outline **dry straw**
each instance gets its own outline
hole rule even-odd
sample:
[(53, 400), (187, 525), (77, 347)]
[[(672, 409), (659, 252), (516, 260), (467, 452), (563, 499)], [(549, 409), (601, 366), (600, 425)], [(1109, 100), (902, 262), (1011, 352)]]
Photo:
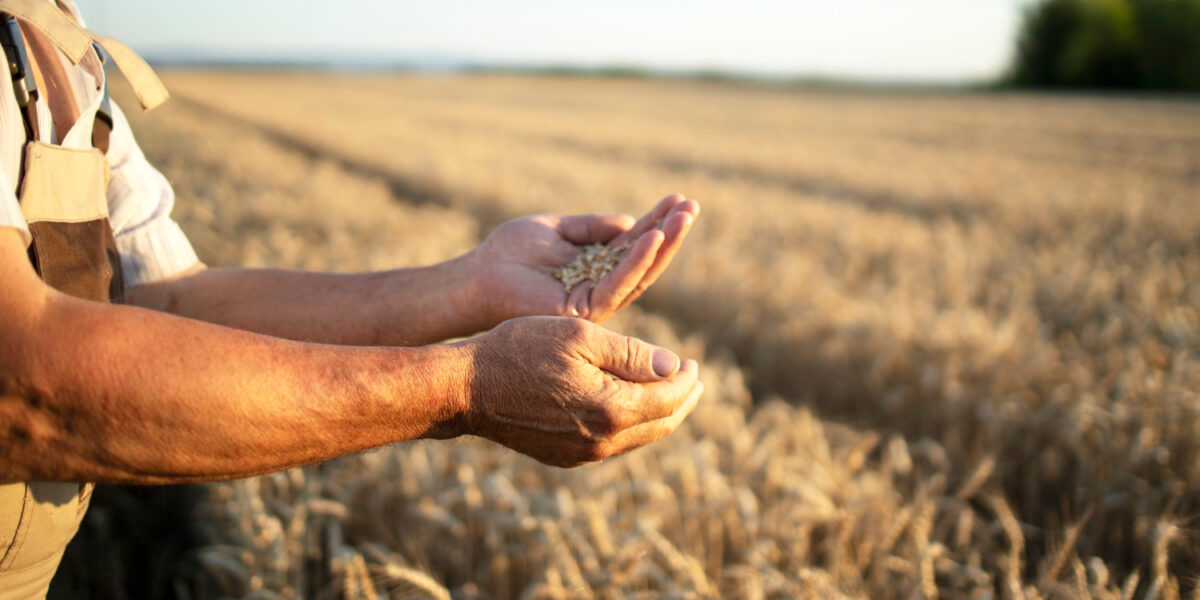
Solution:
[[(279, 476), (214, 485), (199, 513), (209, 536), (176, 583), (194, 596), (328, 598), (356, 595), (485, 598), (553, 597), (912, 598), (1107, 598), (1195, 597), (1195, 535), (1174, 521), (1180, 510), (1200, 505), (1200, 310), (1199, 113), (1189, 103), (1113, 98), (810, 92), (682, 83), (509, 78), (283, 75), (190, 72), (168, 74), (176, 106), (145, 116), (130, 115), (148, 154), (177, 185), (176, 216), (208, 263), (356, 271), (428, 263), (461, 254), (505, 218), (540, 212), (643, 211), (665, 184), (703, 195), (704, 213), (671, 271), (612, 326), (704, 360), (705, 399), (681, 430), (657, 445), (582, 470), (559, 472), (479, 441), (402, 445)], [(365, 549), (385, 547), (387, 561)]]

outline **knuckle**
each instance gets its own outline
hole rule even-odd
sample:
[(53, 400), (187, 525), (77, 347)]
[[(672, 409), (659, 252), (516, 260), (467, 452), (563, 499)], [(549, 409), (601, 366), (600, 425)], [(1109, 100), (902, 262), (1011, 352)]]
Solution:
[(594, 432), (601, 437), (610, 437), (624, 429), (625, 413), (621, 410), (611, 406), (602, 408), (598, 416), (597, 426)]
[(591, 299), (593, 288), (589, 288), (587, 296), (580, 299), (576, 306), (576, 316), (581, 320), (590, 320), (592, 315), (592, 303)]
[(597, 462), (606, 458), (609, 456), (609, 447), (607, 443), (597, 440), (593, 440), (583, 446), (581, 450), (580, 460), (586, 463)]
[(639, 341), (632, 337), (625, 337), (624, 367), (628, 373), (636, 373), (641, 365), (648, 364), (647, 360), (649, 357), (644, 356), (645, 352), (644, 345)]
[(570, 339), (577, 340), (582, 340), (587, 338), (589, 331), (587, 321), (583, 319), (573, 318), (562, 320), (562, 325), (560, 325), (563, 334)]
[(562, 468), (574, 468), (586, 463), (576, 458), (565, 455), (554, 455), (544, 462), (551, 466)]
[(683, 402), (681, 398), (674, 396), (656, 396), (648, 405), (653, 407), (653, 417), (655, 420), (668, 418), (675, 414), (678, 408)]
[(666, 437), (673, 433), (683, 422), (682, 417), (678, 418), (664, 418), (665, 422), (658, 424), (657, 425), (652, 432), (653, 440), (656, 441)]

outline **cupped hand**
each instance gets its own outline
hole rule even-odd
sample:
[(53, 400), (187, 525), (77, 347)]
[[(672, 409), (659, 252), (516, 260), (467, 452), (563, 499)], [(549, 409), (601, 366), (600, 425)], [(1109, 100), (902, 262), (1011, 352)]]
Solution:
[[(600, 324), (634, 301), (663, 273), (680, 247), (699, 211), (699, 204), (680, 195), (672, 195), (663, 199), (648, 213), (636, 221), (629, 215), (586, 215), (568, 216), (542, 215), (509, 221), (495, 230), (471, 255), (483, 305), (493, 324), (515, 317), (536, 315), (579, 316)], [(598, 243), (615, 248), (627, 243), (631, 245), (612, 271), (595, 283), (584, 282), (568, 293), (553, 274), (557, 269), (573, 260), (585, 245)]]
[(674, 353), (634, 338), (623, 336), (577, 318), (530, 317), (507, 321), (486, 334), (463, 343), (471, 352), (473, 368), (469, 386), (469, 407), (460, 419), (463, 433), (484, 437), (551, 465), (569, 467), (620, 454), (660, 439), (675, 430), (695, 407), (703, 391), (695, 360), (680, 361)]

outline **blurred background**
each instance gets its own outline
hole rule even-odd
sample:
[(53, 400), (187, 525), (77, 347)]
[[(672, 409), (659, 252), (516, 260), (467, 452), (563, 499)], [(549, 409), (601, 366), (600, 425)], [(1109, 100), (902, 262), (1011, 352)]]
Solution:
[(704, 211), (671, 269), (638, 303), (606, 326), (701, 359), (706, 398), (680, 430), (656, 445), (582, 469), (558, 471), (478, 440), (403, 444), (261, 478), (172, 488), (101, 488), (51, 593), (59, 598), (1196, 598), (1200, 568), (1200, 159), (1200, 0), (740, 2), (349, 2), (80, 0), (91, 27), (129, 42), (154, 62), (173, 96), (168, 105), (143, 115), (115, 73), (113, 87), (148, 157), (173, 183), (178, 199), (174, 214), (208, 265), (366, 271), (429, 264), (468, 252), (500, 222), (536, 212), (644, 211), (672, 191), (698, 199)]
[(1175, 89), (1200, 88), (1200, 8), (1190, 0), (980, 0), (972, 3), (941, 0), (831, 2), (755, 0), (730, 7), (727, 2), (621, 1), (599, 5), (525, 0), (502, 4), (459, 0), (432, 4), (365, 0), (341, 3), (278, 0), (193, 2), (141, 0), (80, 0), (80, 5), (92, 26), (126, 41), (155, 62), (179, 64), (301, 65), (349, 68), (402, 68), (433, 71), (467, 69), (567, 69), (665, 75), (699, 74), (789, 79), (955, 85), (983, 85), (1004, 82), (1026, 85)]

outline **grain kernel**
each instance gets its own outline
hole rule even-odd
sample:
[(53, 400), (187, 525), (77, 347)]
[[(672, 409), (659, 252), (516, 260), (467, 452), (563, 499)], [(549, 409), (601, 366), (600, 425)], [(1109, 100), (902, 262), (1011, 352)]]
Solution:
[(555, 278), (562, 283), (567, 293), (571, 292), (574, 288), (585, 281), (596, 283), (619, 263), (622, 257), (632, 244), (627, 242), (616, 247), (610, 247), (603, 244), (591, 244), (584, 247), (580, 254), (575, 257), (572, 261), (556, 270), (554, 274)]

